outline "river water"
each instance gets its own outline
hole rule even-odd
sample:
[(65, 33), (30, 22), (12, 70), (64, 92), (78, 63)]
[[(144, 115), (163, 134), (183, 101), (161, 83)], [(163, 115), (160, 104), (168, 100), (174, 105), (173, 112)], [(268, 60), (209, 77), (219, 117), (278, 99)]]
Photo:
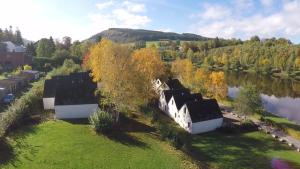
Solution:
[(240, 87), (246, 84), (251, 84), (256, 85), (260, 92), (264, 107), (267, 111), (279, 116), (284, 117), (299, 124), (300, 124), (300, 82), (295, 81), (288, 79), (281, 79), (275, 78), (268, 76), (252, 74), (244, 73), (226, 72), (225, 77), (228, 87), (228, 96), (234, 98), (238, 94)]

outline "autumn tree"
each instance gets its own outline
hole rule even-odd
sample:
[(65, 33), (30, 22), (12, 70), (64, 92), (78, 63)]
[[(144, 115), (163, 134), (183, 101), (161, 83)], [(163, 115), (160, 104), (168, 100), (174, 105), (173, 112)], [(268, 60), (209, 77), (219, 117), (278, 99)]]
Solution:
[(226, 84), (224, 72), (212, 72), (209, 76), (210, 82), (208, 87), (212, 95), (218, 99), (222, 99), (226, 98), (228, 91), (227, 85)]
[(192, 85), (193, 74), (194, 70), (193, 65), (191, 61), (192, 60), (186, 59), (178, 59), (172, 63), (172, 67), (171, 70), (174, 74), (174, 75), (179, 77), (184, 84), (189, 87)]
[[(165, 75), (165, 69), (164, 64), (161, 59), (158, 50), (155, 48), (143, 48), (133, 52), (132, 56), (132, 60), (135, 68), (138, 73), (142, 75), (141, 78), (143, 78), (143, 80), (144, 84), (141, 84), (145, 87), (145, 91), (150, 91), (144, 94), (149, 95), (151, 90), (152, 90), (152, 80), (161, 77)], [(143, 98), (147, 98), (151, 99), (148, 95)], [(151, 94), (150, 97), (152, 97)]]
[(245, 115), (251, 115), (255, 113), (261, 113), (263, 109), (262, 102), (258, 91), (256, 87), (252, 85), (246, 85), (241, 89), (239, 93), (235, 99), (234, 108), (238, 113)]
[(117, 44), (103, 38), (101, 41), (90, 49), (89, 62), (94, 80), (102, 83), (102, 93), (120, 110), (136, 109), (140, 105), (148, 101), (149, 99), (149, 90), (151, 90), (148, 86), (153, 78), (160, 76), (163, 71), (163, 64), (159, 59), (160, 57), (156, 49), (140, 49), (132, 53), (131, 49), (127, 46)]

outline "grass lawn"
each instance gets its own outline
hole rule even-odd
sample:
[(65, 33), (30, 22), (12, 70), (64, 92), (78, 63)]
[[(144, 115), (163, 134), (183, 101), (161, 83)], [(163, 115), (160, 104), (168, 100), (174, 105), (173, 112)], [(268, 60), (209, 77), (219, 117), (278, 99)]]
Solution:
[[(138, 130), (142, 128), (137, 126), (136, 130), (132, 130), (127, 132), (115, 133), (110, 136), (97, 135), (87, 124), (78, 124), (61, 121), (49, 121), (32, 127), (27, 127), (14, 133), (10, 138), (9, 144), (14, 151), (15, 156), (4, 164), (0, 165), (0, 168), (10, 169), (14, 168), (29, 169), (100, 169), (104, 168), (123, 169), (131, 168), (146, 169), (164, 169), (195, 168), (197, 167), (190, 161), (188, 157), (181, 152), (173, 149), (170, 145), (157, 139), (156, 134), (150, 131)], [(151, 131), (150, 127), (145, 125), (146, 129)], [(143, 126), (144, 124), (136, 122), (139, 125)], [(128, 127), (128, 129), (135, 127)]]
[(294, 122), (288, 120), (288, 119), (281, 117), (276, 116), (271, 114), (269, 114), (265, 117), (268, 119), (269, 119), (283, 127), (288, 134), (300, 140), (300, 125), (298, 125)]
[(271, 163), (272, 159), (278, 158), (286, 162), (294, 169), (300, 168), (300, 154), (294, 150), (292, 150), (287, 146), (276, 141), (270, 136), (258, 131), (241, 134), (223, 134), (219, 132), (214, 132), (206, 134), (195, 136), (193, 142), (193, 147), (196, 153), (201, 161), (206, 161), (210, 167), (214, 168), (231, 169), (242, 169), (251, 168), (260, 169), (271, 168)]

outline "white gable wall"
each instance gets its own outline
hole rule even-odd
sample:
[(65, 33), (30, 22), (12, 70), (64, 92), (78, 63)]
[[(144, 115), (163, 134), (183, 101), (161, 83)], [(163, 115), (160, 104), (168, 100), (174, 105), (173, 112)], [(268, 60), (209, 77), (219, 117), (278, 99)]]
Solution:
[(98, 108), (98, 104), (84, 104), (80, 105), (55, 105), (55, 115), (57, 119), (70, 119), (83, 118), (87, 118), (95, 112)]
[(183, 128), (187, 131), (190, 132), (191, 132), (192, 121), (191, 120), (189, 112), (185, 104), (179, 111), (179, 118), (177, 119), (177, 123)]
[(160, 94), (159, 103), (159, 108), (168, 115), (170, 116), (168, 105), (168, 103), (166, 101), (164, 93), (163, 92)]
[(172, 117), (176, 122), (176, 118), (178, 115), (178, 110), (173, 96), (172, 96), (168, 104), (169, 111), (170, 117)]
[(223, 120), (223, 118), (218, 118), (216, 119), (205, 121), (194, 123), (192, 123), (191, 135), (192, 134), (197, 134), (206, 132), (215, 130), (216, 129), (222, 126)]
[(45, 110), (54, 110), (54, 108), (55, 98), (43, 98), (43, 105)]

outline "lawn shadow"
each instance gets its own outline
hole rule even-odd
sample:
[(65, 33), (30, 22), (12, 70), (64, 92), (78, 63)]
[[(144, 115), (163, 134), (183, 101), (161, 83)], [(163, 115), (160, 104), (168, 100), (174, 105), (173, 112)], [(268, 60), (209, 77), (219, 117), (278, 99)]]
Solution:
[(73, 124), (89, 124), (89, 122), (88, 118), (79, 118), (77, 119), (60, 119), (60, 120)]
[(120, 131), (112, 131), (114, 132), (104, 135), (108, 138), (116, 142), (118, 142), (124, 145), (129, 146), (134, 146), (142, 148), (149, 148), (149, 146), (144, 142), (140, 140), (135, 136), (131, 135), (126, 132)]
[[(15, 130), (13, 135), (12, 136), (8, 136), (5, 140), (0, 140), (0, 166), (2, 165), (9, 164), (14, 165), (12, 166), (17, 167), (17, 164), (20, 163), (19, 156), (21, 152), (21, 151), (25, 150), (29, 153), (25, 155), (21, 155), (28, 160), (32, 161), (38, 150), (40, 146), (36, 145), (32, 145), (26, 142), (25, 138), (32, 134), (34, 134), (37, 132), (37, 128), (36, 128), (32, 125), (29, 126), (24, 126), (24, 128)], [(10, 138), (10, 144), (7, 139), (7, 138)]]
[(12, 146), (8, 143), (7, 142), (6, 140), (2, 139), (0, 139), (0, 166), (6, 164), (10, 161), (13, 161), (15, 159), (16, 155), (14, 150)]
[(150, 133), (155, 131), (155, 128), (154, 128), (150, 126), (140, 122), (131, 118), (125, 117), (127, 116), (121, 116), (120, 114), (120, 119), (118, 124), (116, 126), (116, 130), (124, 132), (135, 132)]
[[(260, 138), (256, 138), (250, 137), (241, 133), (237, 134), (232, 134), (230, 135), (218, 132), (214, 132), (195, 136), (193, 138), (193, 143), (190, 154), (193, 158), (202, 161), (206, 161), (208, 164), (213, 163), (217, 164), (219, 168), (227, 169), (232, 168), (271, 168), (271, 160), (269, 156), (264, 155), (264, 152), (275, 150), (282, 150), (280, 151), (290, 150), (289, 147), (278, 142), (275, 142), (272, 137)], [(293, 168), (298, 169), (300, 165), (288, 161), (289, 165), (293, 165)]]

